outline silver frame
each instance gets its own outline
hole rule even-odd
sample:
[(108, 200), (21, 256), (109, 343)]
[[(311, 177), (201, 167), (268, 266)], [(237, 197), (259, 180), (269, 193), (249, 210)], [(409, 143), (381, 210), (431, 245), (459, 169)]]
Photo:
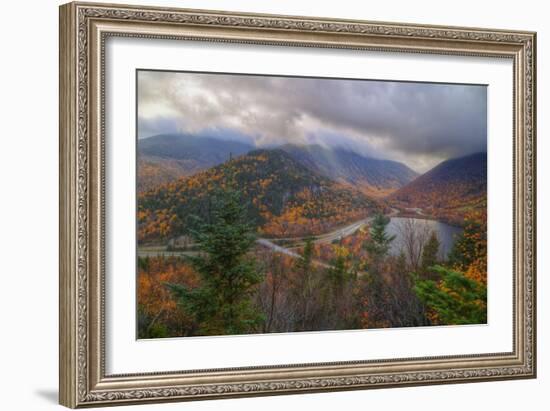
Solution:
[[(534, 378), (536, 374), (536, 310), (535, 306), (536, 238), (535, 137), (536, 33), (527, 32), (311, 18), (87, 3), (70, 3), (60, 7), (60, 403), (69, 407), (96, 406), (177, 400), (191, 400), (273, 394), (281, 394), (524, 378)], [(124, 375), (105, 375), (104, 265), (105, 211), (104, 92), (105, 40), (114, 36), (245, 43), (264, 45), (298, 46), (505, 58), (513, 61), (514, 117), (514, 347), (512, 352), (475, 355), (291, 365)]]

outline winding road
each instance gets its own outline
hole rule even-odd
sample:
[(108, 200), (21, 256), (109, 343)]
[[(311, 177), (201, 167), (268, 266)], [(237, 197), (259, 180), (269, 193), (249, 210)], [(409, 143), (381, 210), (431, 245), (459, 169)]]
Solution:
[[(294, 238), (278, 238), (272, 239), (260, 238), (256, 240), (257, 243), (274, 251), (280, 253), (296, 258), (301, 258), (301, 255), (291, 249), (302, 247), (308, 237), (296, 237)], [(371, 221), (372, 221), (373, 217), (369, 217), (357, 221), (328, 233), (317, 236), (311, 237), (314, 244), (324, 244), (331, 243), (351, 235)], [(285, 247), (275, 244), (280, 241), (291, 242), (293, 244), (289, 247)], [(390, 213), (385, 215), (389, 217), (392, 217), (398, 214), (399, 210), (392, 208)]]
[[(373, 217), (367, 217), (327, 233), (321, 235), (309, 237), (270, 238), (259, 238), (256, 240), (257, 244), (270, 249), (275, 252), (280, 253), (295, 258), (301, 258), (302, 256), (292, 249), (303, 247), (307, 238), (312, 238), (313, 244), (328, 244), (351, 235), (364, 226), (368, 225), (372, 221)], [(178, 256), (196, 254), (196, 251), (169, 251), (164, 247), (141, 247), (137, 250), (140, 257), (151, 256)], [(399, 210), (392, 208), (390, 213), (386, 214), (389, 218), (398, 214)], [(331, 266), (315, 259), (314, 264), (329, 268)], [(285, 247), (276, 243), (285, 241)]]

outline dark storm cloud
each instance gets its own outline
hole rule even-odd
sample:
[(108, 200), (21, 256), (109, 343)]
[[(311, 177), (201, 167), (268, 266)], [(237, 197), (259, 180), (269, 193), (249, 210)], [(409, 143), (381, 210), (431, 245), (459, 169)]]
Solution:
[(138, 132), (140, 138), (156, 134), (176, 130), (198, 134), (216, 134), (249, 141), (258, 146), (267, 146), (285, 143), (314, 143), (345, 146), (369, 155), (401, 161), (420, 171), (424, 171), (444, 159), (486, 150), (486, 122), (487, 110), (485, 86), (346, 80), (314, 79), (277, 77), (156, 72), (138, 72)]

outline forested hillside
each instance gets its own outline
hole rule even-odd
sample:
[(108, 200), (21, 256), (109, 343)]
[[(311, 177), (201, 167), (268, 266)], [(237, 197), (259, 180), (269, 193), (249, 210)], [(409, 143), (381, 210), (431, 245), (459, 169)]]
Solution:
[[(179, 134), (165, 134), (138, 140), (138, 191), (144, 191), (164, 183), (171, 182), (181, 177), (189, 176), (206, 169), (220, 164), (232, 158), (245, 154), (254, 148), (244, 143), (216, 138)], [(380, 197), (388, 194), (412, 181), (419, 175), (404, 164), (394, 161), (366, 157), (353, 151), (338, 147), (330, 148), (317, 145), (298, 145), (287, 144), (277, 147), (286, 152), (295, 160), (315, 173), (329, 178), (337, 182), (350, 185), (370, 196)]]
[(463, 225), (465, 216), (471, 211), (484, 209), (486, 205), (487, 193), (487, 153), (477, 153), (467, 156), (448, 160), (441, 163), (429, 171), (389, 196), (389, 201), (395, 206), (402, 208), (421, 208), (422, 213), (458, 225)]
[(242, 201), (247, 210), (249, 220), (263, 235), (277, 237), (308, 235), (319, 234), (339, 225), (360, 219), (381, 210), (381, 206), (358, 190), (347, 185), (339, 184), (299, 163), (286, 152), (279, 149), (256, 150), (199, 173), (160, 186), (140, 194), (138, 200), (138, 209), (139, 239), (140, 243), (158, 242), (181, 235), (188, 234), (192, 224), (192, 216), (204, 218), (209, 215), (212, 198), (221, 190), (233, 187), (240, 191)]
[(203, 170), (220, 164), (230, 159), (246, 153), (253, 147), (244, 143), (216, 138), (181, 134), (163, 134), (139, 140), (137, 144), (138, 160), (138, 192), (150, 189), (164, 183), (172, 182), (181, 177), (192, 175)]
[[(148, 178), (152, 185), (138, 194), (138, 334), (141, 338), (283, 332), (487, 323), (486, 294), (487, 279), (486, 154), (482, 153), (445, 161), (406, 185), (415, 173), (399, 163), (371, 159), (339, 149), (328, 150), (318, 146), (257, 149), (236, 155), (235, 147), (221, 145), (209, 155), (190, 157), (177, 149), (164, 151), (156, 145), (154, 152), (166, 157), (146, 157), (158, 160), (163, 173), (173, 172), (168, 182)], [(426, 218), (445, 221), (463, 227), (448, 253), (442, 253), (441, 233), (431, 229)], [(393, 219), (395, 234), (391, 234), (388, 227)], [(384, 199), (375, 197), (397, 190)]]

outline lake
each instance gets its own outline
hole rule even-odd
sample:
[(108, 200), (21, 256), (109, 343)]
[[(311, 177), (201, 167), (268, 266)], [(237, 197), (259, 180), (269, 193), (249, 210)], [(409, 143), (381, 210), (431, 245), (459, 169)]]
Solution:
[(394, 255), (398, 255), (402, 248), (403, 234), (402, 234), (404, 225), (407, 224), (407, 220), (412, 221), (409, 227), (412, 227), (419, 232), (426, 230), (435, 231), (436, 234), (440, 242), (440, 247), (439, 252), (441, 256), (447, 257), (451, 250), (457, 236), (462, 232), (462, 228), (452, 226), (442, 222), (434, 220), (423, 219), (403, 217), (392, 217), (386, 229), (387, 234), (396, 236), (392, 243), (390, 250), (390, 254)]

